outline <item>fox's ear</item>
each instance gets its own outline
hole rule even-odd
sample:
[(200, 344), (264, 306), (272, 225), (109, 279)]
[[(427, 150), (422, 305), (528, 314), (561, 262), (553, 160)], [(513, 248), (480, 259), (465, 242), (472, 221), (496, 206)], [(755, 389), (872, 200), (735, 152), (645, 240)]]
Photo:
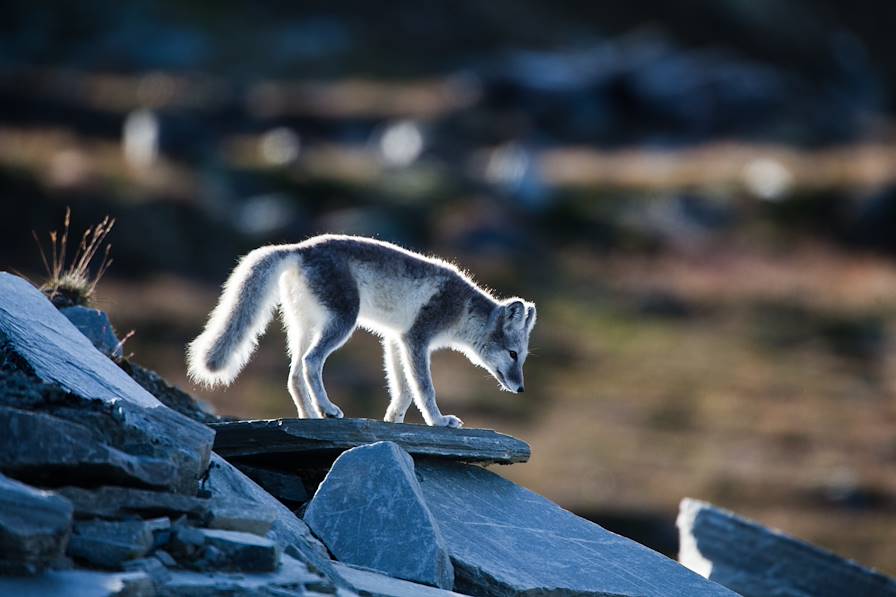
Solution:
[(521, 322), (526, 312), (525, 304), (520, 300), (516, 300), (505, 306), (507, 319)]
[(514, 300), (504, 306), (504, 325), (508, 330), (521, 327), (523, 326), (526, 314), (526, 307), (522, 300)]
[(526, 331), (530, 333), (536, 321), (537, 315), (536, 308), (534, 304), (530, 304), (527, 308), (526, 323)]

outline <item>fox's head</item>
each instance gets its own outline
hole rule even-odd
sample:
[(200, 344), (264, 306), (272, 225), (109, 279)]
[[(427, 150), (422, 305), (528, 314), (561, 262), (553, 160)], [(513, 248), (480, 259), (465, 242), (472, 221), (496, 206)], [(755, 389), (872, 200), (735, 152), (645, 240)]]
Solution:
[(504, 390), (521, 394), (524, 390), (523, 366), (528, 353), (529, 336), (536, 320), (536, 309), (534, 304), (518, 298), (511, 298), (498, 305), (490, 315), (478, 351), (482, 366), (492, 374)]

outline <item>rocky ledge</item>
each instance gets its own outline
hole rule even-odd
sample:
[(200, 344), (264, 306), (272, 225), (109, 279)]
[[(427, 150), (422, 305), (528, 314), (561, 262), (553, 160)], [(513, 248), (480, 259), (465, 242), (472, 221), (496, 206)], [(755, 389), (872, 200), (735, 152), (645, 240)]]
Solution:
[(482, 466), (526, 462), (530, 453), (526, 443), (490, 430), (437, 428), (363, 420), (289, 420), (225, 422), (150, 371), (122, 359), (111, 325), (103, 314), (76, 311), (75, 325), (26, 281), (0, 273), (0, 507), (0, 595), (190, 596), (321, 595), (395, 597), (460, 595), (503, 596), (512, 595), (714, 597), (769, 594), (808, 595), (846, 594), (852, 585), (869, 595), (893, 595), (893, 580), (779, 536), (708, 507), (688, 505), (681, 520), (683, 535), (682, 565), (577, 516)]
[(282, 461), (284, 456), (304, 457), (329, 456), (333, 459), (345, 450), (380, 441), (392, 441), (413, 456), (438, 457), (471, 463), (488, 464), (508, 464), (528, 461), (531, 454), (528, 444), (513, 437), (485, 429), (452, 428), (390, 423), (367, 419), (274, 419), (217, 423), (211, 426), (216, 432), (214, 448), (217, 453), (231, 460)]

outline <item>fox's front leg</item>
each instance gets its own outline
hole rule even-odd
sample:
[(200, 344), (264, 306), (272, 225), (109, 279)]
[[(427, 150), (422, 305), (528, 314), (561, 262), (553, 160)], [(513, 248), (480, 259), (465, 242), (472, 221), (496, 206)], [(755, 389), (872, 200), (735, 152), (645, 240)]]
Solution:
[(384, 417), (385, 421), (397, 423), (403, 422), (408, 408), (413, 400), (413, 394), (407, 382), (401, 358), (401, 349), (399, 340), (385, 337), (382, 341), (384, 356), (384, 365), (390, 398), (390, 403)]
[(430, 351), (428, 346), (418, 342), (409, 342), (405, 340), (401, 345), (401, 355), (406, 380), (411, 390), (414, 400), (426, 423), (431, 426), (461, 427), (463, 423), (458, 417), (451, 415), (442, 415), (436, 403), (435, 392), (431, 377), (430, 360)]

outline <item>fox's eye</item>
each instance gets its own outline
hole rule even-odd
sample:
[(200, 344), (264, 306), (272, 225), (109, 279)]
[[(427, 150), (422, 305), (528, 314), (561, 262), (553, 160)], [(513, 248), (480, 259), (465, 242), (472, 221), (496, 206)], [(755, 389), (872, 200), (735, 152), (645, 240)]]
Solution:
[(518, 353), (515, 351), (511, 350), (509, 351), (508, 351), (510, 356), (512, 359), (512, 360), (516, 361), (518, 357)]

